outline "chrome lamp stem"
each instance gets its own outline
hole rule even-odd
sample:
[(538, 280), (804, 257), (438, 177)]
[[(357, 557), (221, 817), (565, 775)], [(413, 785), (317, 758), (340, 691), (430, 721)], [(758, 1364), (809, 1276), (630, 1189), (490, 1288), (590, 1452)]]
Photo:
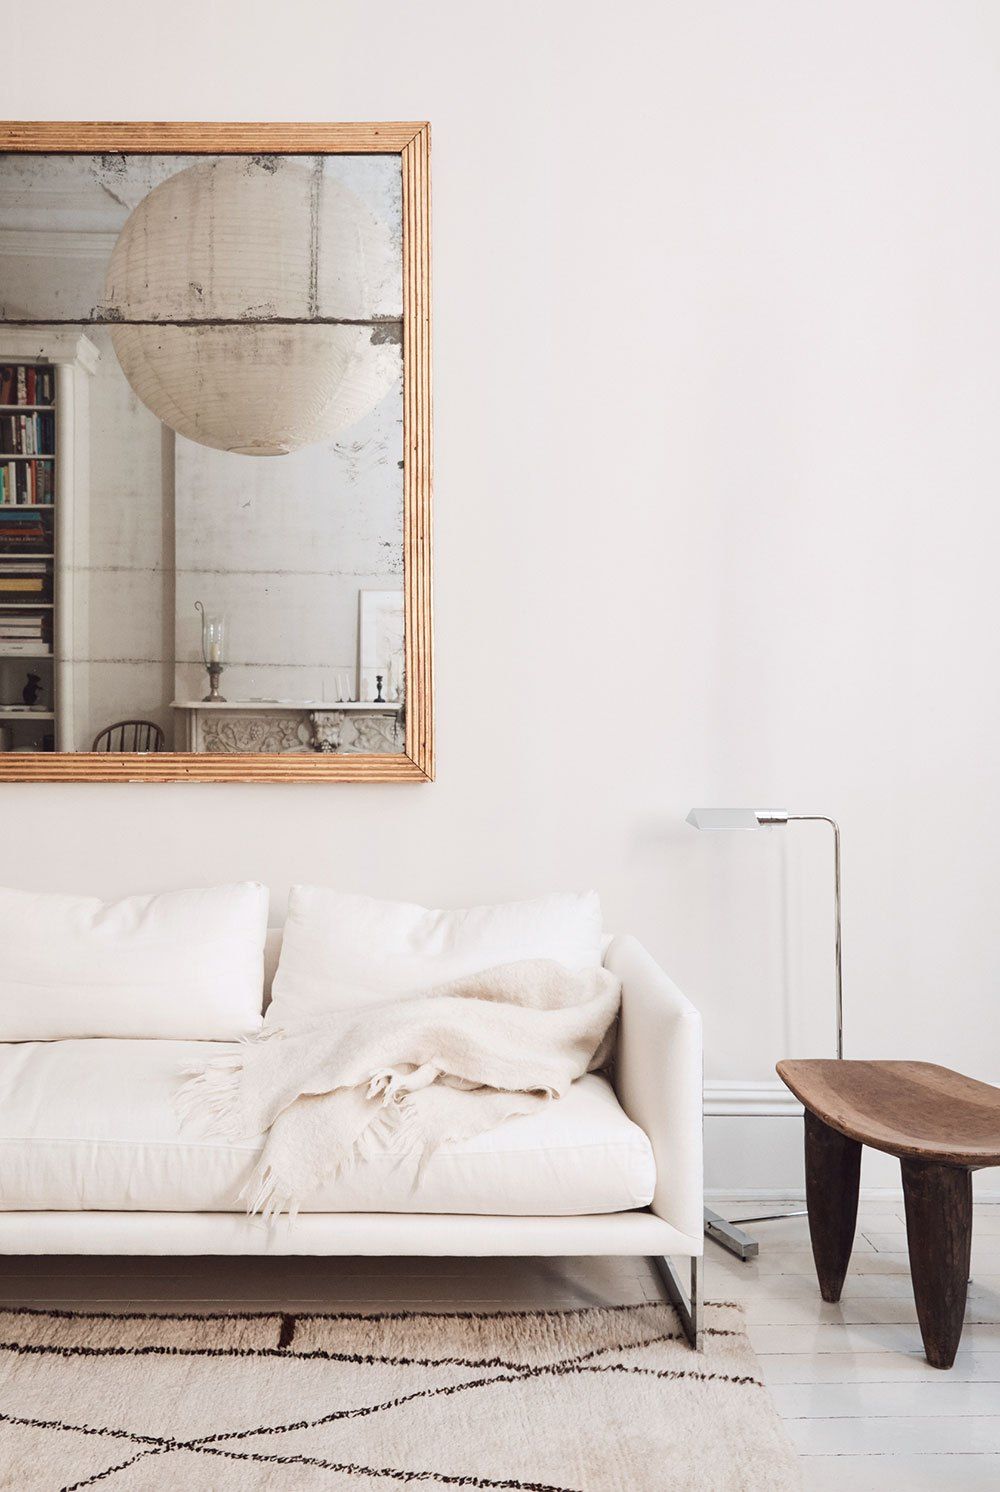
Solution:
[[(839, 823), (827, 815), (790, 814), (784, 811), (759, 809), (753, 810), (696, 810), (691, 812), (687, 821), (699, 828), (720, 829), (743, 829), (785, 824), (789, 822), (820, 822), (828, 824), (833, 831), (834, 849), (835, 972), (836, 1000), (836, 1058), (842, 1061), (844, 1054), (843, 1025), (841, 862), (841, 833)], [(745, 1261), (756, 1256), (759, 1250), (758, 1242), (743, 1230), (740, 1224), (770, 1221), (807, 1214), (807, 1208), (784, 1213), (759, 1215), (730, 1221), (705, 1207), (704, 1222), (706, 1234), (726, 1249)]]

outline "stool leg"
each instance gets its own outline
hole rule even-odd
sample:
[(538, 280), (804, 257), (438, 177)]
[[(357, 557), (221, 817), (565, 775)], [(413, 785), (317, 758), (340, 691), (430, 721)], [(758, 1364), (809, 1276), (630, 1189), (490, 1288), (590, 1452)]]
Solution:
[(805, 1152), (806, 1192), (811, 1243), (822, 1299), (836, 1303), (840, 1298), (853, 1244), (857, 1214), (862, 1146), (827, 1125), (806, 1108), (805, 1113)]
[(911, 1275), (917, 1313), (927, 1360), (933, 1366), (947, 1370), (954, 1362), (963, 1327), (968, 1284), (972, 1234), (972, 1174), (965, 1168), (903, 1157), (901, 1164)]

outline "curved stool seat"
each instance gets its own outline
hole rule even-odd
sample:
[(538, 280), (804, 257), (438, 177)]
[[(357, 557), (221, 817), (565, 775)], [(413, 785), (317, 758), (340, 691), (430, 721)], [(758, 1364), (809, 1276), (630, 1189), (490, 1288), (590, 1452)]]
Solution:
[(788, 1060), (777, 1064), (778, 1075), (805, 1106), (830, 1126), (853, 1139), (896, 1156), (916, 1156), (974, 1168), (1000, 1165), (1000, 1089), (935, 1064), (911, 1061)]
[(927, 1359), (934, 1367), (951, 1367), (960, 1341), (965, 1309), (972, 1233), (972, 1170), (1000, 1164), (1000, 1089), (931, 1063), (899, 1061), (792, 1060), (777, 1064), (778, 1074), (804, 1106), (807, 1205), (813, 1254), (824, 1300), (839, 1301), (850, 1258), (856, 1223), (862, 1146), (866, 1144), (900, 1158), (906, 1214), (908, 1246), (915, 1302)]

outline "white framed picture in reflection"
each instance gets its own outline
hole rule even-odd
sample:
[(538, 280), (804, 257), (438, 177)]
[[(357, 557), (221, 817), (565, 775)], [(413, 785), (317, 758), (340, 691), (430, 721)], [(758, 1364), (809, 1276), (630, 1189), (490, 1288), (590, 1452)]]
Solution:
[(404, 647), (404, 599), (402, 589), (374, 589), (359, 591), (358, 654), (358, 699), (367, 702), (402, 702), (404, 695), (405, 652)]

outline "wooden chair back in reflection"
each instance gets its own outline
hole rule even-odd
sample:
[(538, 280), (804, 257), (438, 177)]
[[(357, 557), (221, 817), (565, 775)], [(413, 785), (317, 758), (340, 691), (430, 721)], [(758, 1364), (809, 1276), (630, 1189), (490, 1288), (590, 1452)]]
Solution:
[(163, 751), (165, 742), (164, 730), (156, 723), (139, 719), (133, 719), (114, 723), (101, 731), (94, 739), (92, 751), (104, 753), (153, 753)]

